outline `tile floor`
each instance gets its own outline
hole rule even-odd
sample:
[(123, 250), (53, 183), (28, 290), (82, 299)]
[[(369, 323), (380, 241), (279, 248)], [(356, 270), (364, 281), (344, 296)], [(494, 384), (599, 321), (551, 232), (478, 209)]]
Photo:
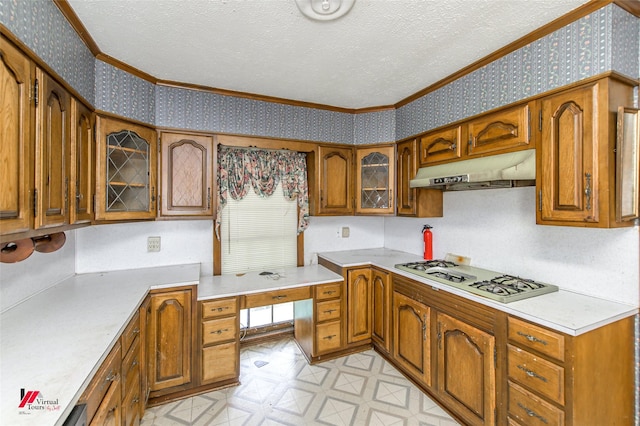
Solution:
[(309, 365), (291, 338), (241, 348), (241, 385), (200, 395), (148, 409), (141, 422), (141, 426), (204, 425), (293, 425), (298, 426), (309, 425), (453, 426), (459, 424), (373, 350), (359, 353), (314, 365)]

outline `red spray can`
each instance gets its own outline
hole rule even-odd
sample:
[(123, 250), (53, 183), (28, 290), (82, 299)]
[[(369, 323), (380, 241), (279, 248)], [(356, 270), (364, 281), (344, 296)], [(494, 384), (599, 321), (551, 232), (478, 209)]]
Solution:
[(432, 242), (433, 236), (431, 231), (429, 230), (433, 228), (429, 225), (424, 225), (422, 232), (423, 232), (424, 246), (424, 260), (432, 260), (433, 256), (432, 251)]

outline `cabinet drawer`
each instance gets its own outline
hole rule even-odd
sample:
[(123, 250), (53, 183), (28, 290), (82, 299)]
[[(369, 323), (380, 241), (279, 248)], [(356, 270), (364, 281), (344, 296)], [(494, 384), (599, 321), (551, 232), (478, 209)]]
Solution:
[(311, 298), (310, 287), (306, 286), (307, 287), (302, 287), (287, 289), (266, 292), (248, 295), (245, 296), (245, 308), (250, 308), (271, 305), (275, 304), (307, 299)]
[(123, 332), (121, 337), (122, 341), (122, 354), (126, 354), (134, 340), (140, 333), (140, 321), (139, 314), (137, 311), (134, 316)]
[(236, 298), (230, 298), (228, 299), (224, 299), (202, 302), (202, 318), (207, 319), (236, 314), (237, 312), (237, 304)]
[(235, 340), (237, 335), (237, 316), (211, 320), (203, 322), (202, 327), (202, 341), (203, 345), (232, 340)]
[(511, 341), (516, 343), (520, 346), (533, 349), (544, 354), (559, 360), (564, 361), (564, 352), (565, 346), (564, 337), (560, 334), (509, 316), (508, 321), (508, 336)]
[(339, 321), (316, 325), (316, 346), (317, 354), (320, 354), (333, 351), (339, 349), (341, 346), (341, 322)]
[(116, 385), (119, 392), (120, 388), (121, 356), (120, 344), (117, 344), (107, 357), (97, 372), (87, 388), (81, 397), (80, 402), (86, 404), (87, 415), (87, 419), (92, 419), (104, 399), (112, 384)]
[(129, 391), (130, 389), (135, 387), (140, 388), (140, 381), (139, 377), (140, 367), (140, 340), (136, 339), (128, 353), (126, 355), (122, 362), (122, 375), (125, 386), (125, 393)]
[(518, 421), (529, 426), (564, 426), (564, 412), (560, 409), (544, 401), (533, 394), (528, 392), (516, 384), (509, 382), (509, 396), (508, 409), (509, 415)]
[(535, 391), (564, 406), (564, 368), (545, 360), (514, 346), (508, 345), (508, 367), (509, 377)]
[(341, 301), (341, 299), (334, 300), (323, 302), (319, 302), (316, 304), (317, 310), (316, 317), (317, 315), (317, 322), (322, 322), (330, 320), (339, 319), (341, 316)]
[(341, 297), (342, 284), (344, 284), (340, 282), (335, 283), (325, 284), (316, 286), (315, 290), (315, 294), (316, 300), (332, 299)]
[(122, 402), (122, 409), (123, 413), (122, 417), (124, 426), (135, 425), (139, 425), (140, 406), (141, 402), (140, 393), (140, 388), (138, 387), (137, 389), (133, 388), (124, 391), (127, 393)]
[(202, 353), (202, 382), (213, 382), (231, 379), (238, 377), (238, 355), (236, 342), (232, 342), (203, 348)]

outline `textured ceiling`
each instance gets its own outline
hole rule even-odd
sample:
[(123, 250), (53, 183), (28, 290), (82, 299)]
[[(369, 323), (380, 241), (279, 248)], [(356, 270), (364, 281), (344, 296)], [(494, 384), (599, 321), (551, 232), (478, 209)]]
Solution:
[(67, 0), (102, 52), (159, 79), (346, 108), (360, 108), (394, 104), (486, 56), (587, 2), (587, 0), (358, 0), (347, 15), (334, 21), (316, 21), (303, 16), (293, 0)]

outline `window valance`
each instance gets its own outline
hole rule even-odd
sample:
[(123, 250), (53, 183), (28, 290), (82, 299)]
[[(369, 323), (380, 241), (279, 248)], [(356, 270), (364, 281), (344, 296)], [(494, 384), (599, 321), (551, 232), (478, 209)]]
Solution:
[(309, 217), (308, 185), (307, 178), (306, 155), (302, 153), (284, 150), (273, 150), (238, 147), (232, 147), (220, 145), (218, 151), (218, 185), (217, 193), (218, 197), (216, 221), (216, 233), (219, 239), (220, 213), (225, 206), (229, 196), (235, 200), (240, 200), (245, 197), (251, 186), (259, 196), (267, 197), (272, 195), (279, 183), (282, 185), (284, 197), (290, 201), (297, 200), (298, 210), (298, 234), (302, 232), (308, 227)]

